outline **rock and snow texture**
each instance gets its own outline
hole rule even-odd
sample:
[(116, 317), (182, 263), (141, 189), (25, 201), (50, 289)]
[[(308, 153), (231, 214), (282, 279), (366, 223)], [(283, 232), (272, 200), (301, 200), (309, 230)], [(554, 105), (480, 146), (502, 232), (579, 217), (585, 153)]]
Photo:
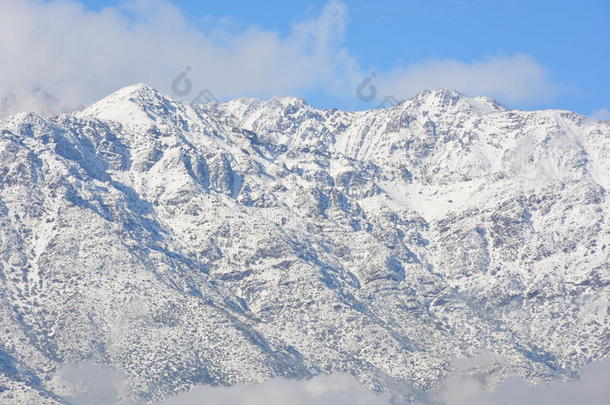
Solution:
[(610, 356), (610, 122), (592, 120), (568, 111), (512, 111), (485, 97), (469, 98), (452, 91), (425, 92), (390, 109), (355, 112), (315, 109), (298, 98), (240, 99), (225, 103), (187, 106), (141, 84), (120, 90), (80, 112), (44, 119), (34, 114), (17, 114), (0, 122), (0, 403), (62, 404), (65, 396), (55, 374), (62, 363), (98, 362), (123, 370), (130, 384), (126, 397), (152, 401), (170, 397), (197, 384), (224, 385), (261, 382), (275, 376), (302, 378), (336, 372), (350, 373), (374, 391), (411, 393), (433, 389), (449, 370), (452, 359), (490, 352), (497, 360), (484, 371), (494, 382), (515, 374), (535, 383), (551, 378), (570, 378), (583, 364)]

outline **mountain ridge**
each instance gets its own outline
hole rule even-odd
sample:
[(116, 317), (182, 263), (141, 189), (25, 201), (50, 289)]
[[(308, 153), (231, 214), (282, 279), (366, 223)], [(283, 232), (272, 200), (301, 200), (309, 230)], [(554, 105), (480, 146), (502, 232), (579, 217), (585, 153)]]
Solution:
[(260, 382), (274, 376), (301, 378), (333, 372), (349, 372), (373, 390), (412, 397), (437, 385), (450, 368), (449, 359), (491, 352), (494, 361), (472, 370), (493, 383), (515, 374), (536, 383), (558, 376), (570, 376), (583, 365), (609, 356), (610, 236), (608, 190), (610, 186), (610, 124), (561, 110), (512, 111), (487, 98), (472, 98), (444, 90), (423, 93), (390, 109), (361, 111), (319, 110), (298, 99), (244, 100), (189, 106), (141, 84), (124, 88), (80, 111), (46, 119), (35, 114), (20, 114), (0, 119), (0, 271), (2, 284), (0, 326), (5, 331), (0, 349), (8, 360), (0, 363), (1, 398), (62, 404), (71, 393), (56, 379), (56, 369), (65, 362), (95, 361), (125, 371), (131, 387), (124, 397), (151, 401), (169, 397), (196, 384), (230, 385), (242, 382)]

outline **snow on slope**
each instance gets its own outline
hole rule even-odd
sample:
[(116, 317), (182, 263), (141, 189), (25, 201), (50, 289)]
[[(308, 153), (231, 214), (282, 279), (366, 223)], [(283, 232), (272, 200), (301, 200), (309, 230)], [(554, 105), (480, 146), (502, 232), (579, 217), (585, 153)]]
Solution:
[(610, 240), (608, 189), (610, 185), (610, 124), (563, 111), (511, 111), (486, 97), (470, 98), (449, 90), (425, 92), (390, 109), (355, 112), (316, 109), (297, 98), (241, 99), (219, 104), (184, 105), (142, 84), (124, 88), (82, 111), (46, 120), (34, 114), (19, 114), (0, 121), (0, 374), (1, 396), (17, 403), (62, 403), (61, 389), (53, 375), (60, 364), (91, 360), (125, 370), (132, 388), (125, 396), (149, 400), (169, 397), (196, 384), (223, 385), (262, 381), (274, 376), (301, 377), (347, 371), (374, 390), (412, 395), (436, 386), (454, 358), (489, 352), (502, 361), (489, 366), (490, 382), (515, 374), (534, 382), (569, 375), (586, 363), (609, 356)]

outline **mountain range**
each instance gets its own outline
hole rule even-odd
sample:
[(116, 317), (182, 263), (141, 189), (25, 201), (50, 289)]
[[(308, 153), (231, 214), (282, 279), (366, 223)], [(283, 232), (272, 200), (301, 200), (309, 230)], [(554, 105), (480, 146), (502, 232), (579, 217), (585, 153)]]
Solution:
[(453, 369), (453, 360), (486, 354), (488, 361), (465, 370), (492, 385), (514, 375), (536, 384), (555, 378), (572, 379), (583, 365), (610, 357), (610, 123), (562, 110), (528, 111), (510, 110), (487, 96), (472, 98), (450, 90), (426, 91), (391, 108), (362, 111), (320, 110), (297, 98), (243, 99), (190, 106), (142, 84), (123, 88), (83, 110), (46, 118), (33, 113), (18, 113), (0, 121), (0, 404), (66, 404), (70, 393), (56, 376), (61, 364), (98, 363), (123, 371), (129, 387), (123, 398), (141, 401), (159, 401), (198, 385), (228, 386), (240, 383), (258, 383), (274, 377), (303, 379), (331, 373), (349, 373), (370, 389), (407, 402), (432, 389)]

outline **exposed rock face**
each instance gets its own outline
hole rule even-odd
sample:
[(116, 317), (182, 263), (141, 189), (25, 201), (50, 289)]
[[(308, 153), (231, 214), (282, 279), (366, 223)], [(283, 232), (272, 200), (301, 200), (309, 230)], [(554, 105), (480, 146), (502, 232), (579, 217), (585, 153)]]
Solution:
[(0, 388), (1, 403), (63, 403), (52, 375), (61, 363), (93, 360), (124, 370), (134, 390), (129, 395), (149, 400), (168, 397), (195, 384), (228, 384), (262, 381), (273, 376), (305, 377), (328, 372), (349, 372), (374, 390), (415, 392), (431, 388), (447, 373), (449, 360), (486, 351), (503, 359), (488, 370), (493, 379), (517, 374), (534, 382), (571, 373), (592, 360), (608, 357), (610, 348), (610, 202), (610, 122), (596, 121), (565, 111), (510, 111), (488, 98), (469, 98), (452, 91), (425, 92), (391, 109), (354, 112), (315, 109), (299, 99), (240, 100), (191, 108), (141, 84), (121, 90), (82, 111), (45, 120), (34, 114), (19, 114), (0, 121)]

